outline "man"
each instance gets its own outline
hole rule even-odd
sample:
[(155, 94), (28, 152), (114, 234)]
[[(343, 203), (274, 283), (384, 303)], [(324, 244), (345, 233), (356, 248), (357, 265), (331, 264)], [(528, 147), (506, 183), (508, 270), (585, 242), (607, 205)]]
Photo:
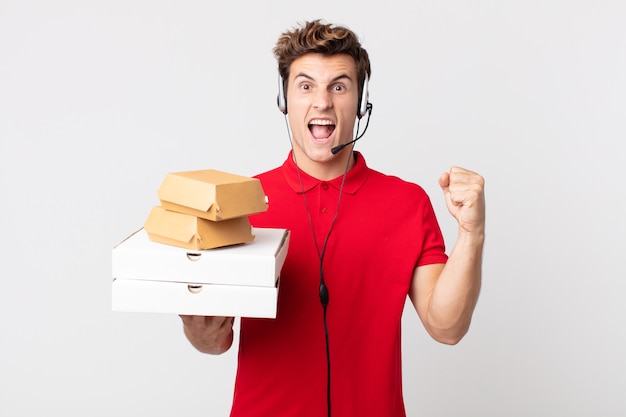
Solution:
[[(401, 369), (401, 315), (408, 295), (428, 333), (439, 342), (455, 345), (467, 333), (479, 293), (485, 216), (482, 176), (456, 166), (439, 178), (449, 211), (458, 223), (458, 238), (449, 256), (444, 251), (443, 239), (428, 196), (419, 186), (369, 169), (363, 156), (349, 147), (332, 150), (342, 144), (353, 144), (355, 121), (360, 120), (371, 70), (368, 55), (353, 32), (347, 29), (314, 21), (281, 35), (274, 50), (284, 85), (279, 101), (287, 119), (292, 148), (284, 165), (258, 176), (269, 199), (269, 211), (250, 217), (254, 227), (277, 227), (291, 230), (291, 244), (282, 272), (276, 320), (242, 318), (237, 376), (231, 417), (271, 416), (404, 416)], [(229, 350), (233, 340), (232, 317), (182, 317), (186, 336), (199, 351), (216, 354)]]

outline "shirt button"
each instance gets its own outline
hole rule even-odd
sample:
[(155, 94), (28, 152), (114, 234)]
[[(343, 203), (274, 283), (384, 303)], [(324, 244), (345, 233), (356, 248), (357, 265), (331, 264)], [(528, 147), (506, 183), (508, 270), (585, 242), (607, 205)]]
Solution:
[(323, 190), (327, 190), (329, 189), (329, 185), (326, 183), (322, 183), (321, 187), (322, 187)]
[(328, 209), (325, 207), (324, 206), (321, 210), (321, 211), (323, 214), (327, 214), (328, 213)]

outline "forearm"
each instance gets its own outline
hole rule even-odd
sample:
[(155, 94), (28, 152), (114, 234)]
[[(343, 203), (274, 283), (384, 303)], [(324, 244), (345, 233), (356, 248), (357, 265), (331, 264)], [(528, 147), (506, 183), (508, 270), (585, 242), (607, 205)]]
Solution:
[(484, 233), (469, 234), (461, 231), (456, 243), (432, 291), (428, 305), (426, 317), (426, 326), (433, 337), (442, 343), (455, 344), (467, 333), (480, 291), (482, 274), (482, 257), (484, 238)]
[(200, 352), (210, 354), (221, 354), (227, 351), (231, 347), (233, 340), (233, 323), (234, 319), (231, 317), (213, 317), (191, 316), (181, 316), (184, 327), (184, 334), (192, 345)]

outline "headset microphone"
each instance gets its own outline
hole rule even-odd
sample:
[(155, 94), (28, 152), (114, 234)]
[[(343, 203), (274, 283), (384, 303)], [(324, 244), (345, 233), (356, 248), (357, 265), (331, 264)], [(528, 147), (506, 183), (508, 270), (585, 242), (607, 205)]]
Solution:
[(338, 146), (334, 147), (331, 149), (331, 153), (334, 155), (338, 153), (342, 150), (347, 146), (356, 142), (356, 141), (361, 138), (359, 136), (358, 138), (351, 141)]
[(338, 153), (342, 150), (347, 146), (354, 143), (363, 137), (367, 129), (373, 106), (372, 104), (368, 102), (366, 108), (367, 116), (368, 114), (366, 125), (362, 133), (359, 135), (353, 140), (349, 142), (339, 145), (335, 147), (331, 148), (331, 153), (334, 155)]

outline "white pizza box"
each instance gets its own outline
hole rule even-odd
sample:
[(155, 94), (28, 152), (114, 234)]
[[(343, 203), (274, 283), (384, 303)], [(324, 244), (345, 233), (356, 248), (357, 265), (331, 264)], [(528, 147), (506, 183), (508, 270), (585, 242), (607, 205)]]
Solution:
[(112, 286), (112, 310), (118, 312), (167, 313), (187, 315), (241, 317), (264, 318), (276, 318), (279, 279), (273, 287), (259, 287), (234, 285), (204, 284), (126, 279), (113, 279)]
[(253, 241), (236, 245), (204, 250), (193, 250), (151, 241), (144, 229), (138, 230), (112, 249), (112, 278), (155, 281), (182, 282), (190, 284), (215, 284), (239, 286), (268, 287), (274, 289), (288, 250), (290, 234), (287, 229), (267, 228), (253, 228), (255, 237)]

